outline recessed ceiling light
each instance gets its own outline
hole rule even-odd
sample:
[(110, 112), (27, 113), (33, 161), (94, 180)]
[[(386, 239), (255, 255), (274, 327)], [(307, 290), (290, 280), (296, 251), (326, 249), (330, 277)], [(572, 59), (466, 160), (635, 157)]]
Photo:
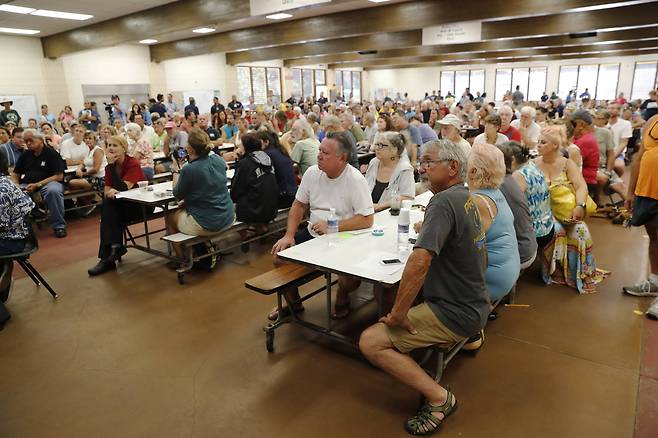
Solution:
[(217, 30), (215, 28), (203, 27), (202, 28), (198, 28), (193, 30), (194, 33), (198, 33), (202, 34), (214, 32)]
[(291, 14), (283, 13), (275, 13), (277, 14), (267, 15), (266, 18), (276, 20), (278, 20), (292, 17), (292, 15)]
[(12, 28), (0, 27), (0, 32), (3, 33), (23, 34), (28, 35), (32, 35), (40, 33), (40, 31), (38, 30), (34, 30), (22, 29)]
[(20, 14), (28, 14), (35, 11), (37, 9), (26, 7), (17, 6), (4, 4), (0, 6), (0, 11), (15, 13)]
[(142, 39), (144, 40), (140, 40), (139, 43), (144, 44), (153, 44), (158, 42), (158, 40), (154, 39)]
[(94, 17), (92, 15), (65, 12), (40, 9), (31, 13), (31, 15), (46, 17), (55, 18), (75, 20), (84, 21)]

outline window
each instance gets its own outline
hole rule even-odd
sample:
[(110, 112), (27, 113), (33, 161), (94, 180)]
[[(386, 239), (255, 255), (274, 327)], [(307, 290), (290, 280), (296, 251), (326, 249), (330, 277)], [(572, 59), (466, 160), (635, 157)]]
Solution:
[(495, 100), (499, 101), (503, 100), (504, 96), (508, 91), (513, 92), (519, 85), (519, 90), (523, 93), (524, 99), (529, 101), (533, 100), (538, 101), (545, 90), (546, 85), (547, 67), (523, 67), (525, 68), (503, 69), (496, 69)]
[(326, 85), (326, 74), (325, 70), (307, 69), (293, 69), (293, 86), (292, 93), (296, 99), (305, 98), (311, 96), (319, 96), (318, 86), (322, 86)]
[(566, 98), (570, 90), (575, 90), (578, 98), (584, 93), (586, 89), (592, 99), (613, 99), (616, 97), (619, 71), (619, 64), (593, 64), (595, 65), (562, 66), (560, 70), (558, 93), (561, 97)]
[(337, 87), (342, 87), (342, 95), (345, 100), (351, 99), (356, 102), (361, 100), (361, 71), (341, 71), (337, 70), (335, 82)]
[(238, 92), (240, 101), (248, 102), (250, 96), (253, 96), (255, 104), (264, 104), (268, 103), (268, 97), (270, 100), (270, 104), (276, 104), (281, 101), (281, 81), (280, 68), (270, 67), (255, 67), (237, 66)]
[(495, 90), (495, 97), (494, 95), (496, 101), (502, 101), (506, 93), (511, 91), (512, 77), (512, 69), (496, 69)]
[(658, 62), (636, 62), (633, 80), (632, 90), (630, 98), (633, 99), (640, 99), (644, 100), (648, 98), (649, 91), (655, 89), (657, 84), (657, 78)]
[(484, 93), (484, 70), (459, 70), (455, 71), (442, 71), (440, 78), (440, 86), (441, 94), (445, 96), (450, 92), (453, 96), (461, 96), (467, 87), (470, 89), (471, 94), (476, 94), (476, 92)]

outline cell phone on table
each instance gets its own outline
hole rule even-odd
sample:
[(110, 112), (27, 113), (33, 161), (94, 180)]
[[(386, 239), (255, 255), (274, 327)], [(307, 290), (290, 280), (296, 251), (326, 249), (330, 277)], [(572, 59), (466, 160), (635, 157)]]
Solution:
[(399, 259), (384, 259), (379, 262), (383, 265), (389, 265), (402, 264), (403, 262)]

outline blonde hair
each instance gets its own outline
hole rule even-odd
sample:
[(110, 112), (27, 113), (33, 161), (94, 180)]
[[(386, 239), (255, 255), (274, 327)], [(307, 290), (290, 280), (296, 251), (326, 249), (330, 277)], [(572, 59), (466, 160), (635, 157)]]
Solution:
[(115, 127), (111, 125), (107, 124), (101, 124), (98, 128), (98, 132), (100, 132), (105, 129), (107, 129), (110, 131), (111, 135), (117, 135), (118, 133)]
[(110, 142), (116, 143), (124, 149), (125, 153), (129, 153), (128, 152), (129, 147), (126, 138), (120, 135), (113, 135), (107, 140), (108, 144)]
[(559, 147), (564, 147), (568, 146), (567, 136), (566, 131), (566, 126), (559, 124), (555, 124), (549, 125), (541, 129), (540, 134), (548, 141), (553, 144), (555, 144)]
[[(476, 189), (498, 189), (503, 182), (506, 173), (506, 169), (503, 152), (495, 146), (488, 144), (482, 144), (478, 143), (473, 145), (468, 160), (468, 166), (469, 180)], [(475, 170), (475, 174), (471, 175), (472, 170)]]

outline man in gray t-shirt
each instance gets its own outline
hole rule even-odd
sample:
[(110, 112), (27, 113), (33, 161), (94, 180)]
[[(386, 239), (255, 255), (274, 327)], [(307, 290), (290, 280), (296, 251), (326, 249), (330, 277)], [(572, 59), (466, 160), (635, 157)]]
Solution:
[[(410, 434), (434, 431), (444, 418), (452, 413), (456, 404), (453, 394), (434, 381), (407, 353), (415, 349), (433, 345), (452, 345), (474, 335), (484, 327), (490, 310), (489, 296), (485, 284), (486, 257), (485, 236), (476, 205), (463, 184), (467, 159), (462, 149), (449, 140), (427, 142), (423, 147), (420, 163), (421, 177), (427, 181), (434, 195), (427, 206), (423, 223), (414, 249), (408, 260), (400, 282), (394, 307), (390, 313), (362, 334), (359, 345), (366, 358), (407, 385), (421, 391), (427, 401), (404, 426)], [(421, 287), (423, 287), (424, 303), (411, 307)]]

